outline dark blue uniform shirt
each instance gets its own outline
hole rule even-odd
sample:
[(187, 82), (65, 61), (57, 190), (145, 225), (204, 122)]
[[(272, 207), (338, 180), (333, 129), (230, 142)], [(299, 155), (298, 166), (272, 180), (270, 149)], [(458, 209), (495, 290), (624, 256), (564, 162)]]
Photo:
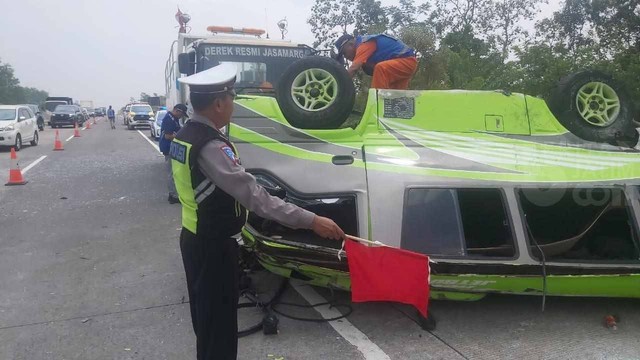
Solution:
[(162, 153), (166, 155), (169, 153), (170, 146), (171, 140), (166, 139), (164, 136), (165, 133), (171, 133), (175, 134), (179, 131), (181, 127), (179, 121), (175, 118), (171, 112), (167, 112), (165, 116), (162, 121), (161, 128), (161, 133), (159, 143), (159, 148)]

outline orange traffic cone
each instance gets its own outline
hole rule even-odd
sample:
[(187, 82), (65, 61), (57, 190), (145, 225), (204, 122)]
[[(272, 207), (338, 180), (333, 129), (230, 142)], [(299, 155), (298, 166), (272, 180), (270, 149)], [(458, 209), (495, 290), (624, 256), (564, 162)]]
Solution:
[(54, 149), (52, 150), (56, 151), (60, 151), (64, 150), (63, 145), (60, 139), (59, 140), (59, 135), (58, 130), (56, 130), (55, 134)]
[(81, 136), (78, 128), (77, 121), (74, 125), (74, 137), (79, 137)]
[(91, 129), (91, 120), (90, 120), (86, 122), (86, 129)]
[(4, 186), (23, 185), (27, 183), (24, 179), (21, 172), (17, 158), (17, 156), (14, 148), (12, 146), (10, 158), (11, 160), (9, 176), (9, 181)]

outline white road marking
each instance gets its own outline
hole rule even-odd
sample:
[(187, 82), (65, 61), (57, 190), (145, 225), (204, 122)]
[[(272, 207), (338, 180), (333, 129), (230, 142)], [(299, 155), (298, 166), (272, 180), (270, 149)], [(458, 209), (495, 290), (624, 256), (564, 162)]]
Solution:
[(72, 135), (64, 141), (68, 142), (73, 139), (75, 135)]
[(142, 131), (138, 130), (136, 131), (152, 146), (160, 153), (161, 153), (159, 147), (148, 138)]
[(48, 156), (44, 155), (37, 159), (27, 166), (22, 170), (22, 174), (24, 174), (39, 163), (47, 157)]
[[(328, 322), (345, 340), (346, 340), (358, 349), (362, 354), (366, 360), (390, 360), (390, 357), (385, 353), (363, 333), (346, 319)], [(310, 286), (299, 281), (291, 279), (291, 284), (296, 291), (308, 302), (311, 304), (326, 302), (327, 301)], [(315, 307), (315, 310), (325, 319), (341, 316), (340, 312), (329, 307), (329, 305)]]

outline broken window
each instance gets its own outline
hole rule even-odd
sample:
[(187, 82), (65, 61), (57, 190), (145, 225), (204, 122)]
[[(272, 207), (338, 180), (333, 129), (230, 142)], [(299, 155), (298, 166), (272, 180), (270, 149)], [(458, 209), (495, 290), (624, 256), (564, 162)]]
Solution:
[[(358, 236), (358, 230), (356, 204), (356, 196), (352, 194), (317, 196), (310, 197), (298, 195), (282, 186), (269, 176), (261, 174), (255, 174), (258, 183), (272, 195), (310, 211), (320, 216), (331, 218), (348, 234)], [(265, 219), (252, 212), (248, 216), (248, 223), (262, 235), (295, 242), (332, 248), (341, 249), (342, 242), (320, 237), (311, 230), (305, 229), (292, 229), (274, 221)]]
[(405, 249), (433, 256), (513, 257), (516, 255), (512, 231), (505, 207), (502, 192), (498, 189), (433, 189), (416, 188), (407, 190), (403, 218), (401, 246)]
[(566, 189), (519, 189), (518, 195), (524, 216), (531, 254), (537, 259), (541, 259), (541, 252), (546, 260), (569, 261), (638, 261), (640, 255), (635, 224), (623, 190), (619, 188), (570, 188)]

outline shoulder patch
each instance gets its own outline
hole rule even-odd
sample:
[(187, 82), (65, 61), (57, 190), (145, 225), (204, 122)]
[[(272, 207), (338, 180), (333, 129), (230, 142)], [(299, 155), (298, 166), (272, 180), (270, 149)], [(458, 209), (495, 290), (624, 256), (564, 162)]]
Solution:
[(183, 164), (187, 163), (186, 162), (186, 154), (187, 150), (185, 145), (172, 141), (170, 145), (170, 147), (169, 154), (171, 158)]
[(229, 158), (230, 158), (233, 163), (237, 165), (238, 163), (239, 165), (239, 161), (232, 149), (229, 146), (225, 145), (220, 148), (223, 153)]

